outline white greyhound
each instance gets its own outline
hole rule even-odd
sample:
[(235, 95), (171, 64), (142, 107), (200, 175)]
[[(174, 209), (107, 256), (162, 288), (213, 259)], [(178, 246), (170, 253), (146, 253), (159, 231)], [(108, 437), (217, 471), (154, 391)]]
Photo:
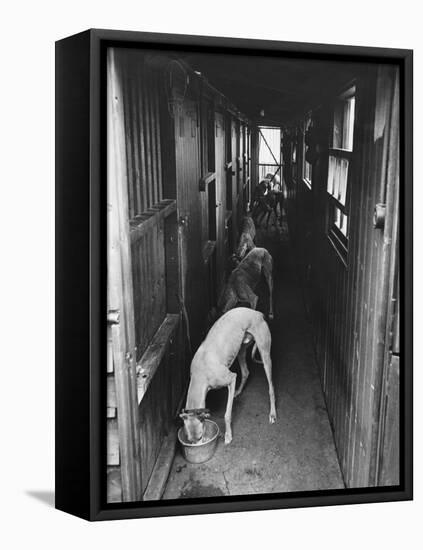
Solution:
[[(225, 416), (225, 444), (232, 442), (231, 420), (233, 399), (240, 394), (244, 387), (249, 374), (246, 362), (246, 348), (254, 340), (253, 356), (256, 348), (259, 350), (268, 382), (270, 403), (269, 423), (273, 424), (276, 420), (275, 396), (272, 380), (272, 365), (270, 353), (271, 343), (271, 336), (269, 328), (262, 313), (248, 308), (241, 307), (230, 310), (225, 314), (213, 325), (205, 339), (195, 354), (191, 364), (191, 376), (185, 408), (180, 415), (184, 422), (185, 434), (189, 443), (196, 443), (202, 440), (204, 429), (204, 419), (209, 416), (209, 411), (205, 408), (206, 396), (209, 390), (228, 386), (228, 398)], [(237, 356), (241, 368), (242, 380), (239, 388), (235, 393), (236, 375), (229, 370)]]

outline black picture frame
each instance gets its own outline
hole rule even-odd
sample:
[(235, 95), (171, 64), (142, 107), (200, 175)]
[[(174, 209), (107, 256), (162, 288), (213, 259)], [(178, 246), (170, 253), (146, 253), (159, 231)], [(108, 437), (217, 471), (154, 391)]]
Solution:
[[(88, 520), (100, 520), (317, 506), (412, 500), (412, 409), (412, 152), (412, 73), (413, 56), (410, 50), (283, 42), (92, 29), (56, 42), (56, 428), (56, 508)], [(103, 434), (104, 379), (101, 367), (105, 360), (106, 298), (106, 238), (105, 143), (105, 81), (104, 58), (106, 49), (109, 45), (131, 47), (183, 48), (207, 52), (253, 51), (265, 55), (288, 54), (293, 57), (365, 61), (399, 64), (400, 70), (401, 123), (400, 172), (402, 185), (400, 199), (401, 219), (401, 340), (402, 352), (400, 425), (401, 429), (401, 481), (398, 486), (282, 494), (217, 498), (106, 505), (103, 457), (106, 449)]]

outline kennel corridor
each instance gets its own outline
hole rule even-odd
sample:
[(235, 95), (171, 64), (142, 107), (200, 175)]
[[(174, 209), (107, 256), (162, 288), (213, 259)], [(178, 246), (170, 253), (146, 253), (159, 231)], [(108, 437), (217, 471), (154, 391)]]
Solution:
[[(150, 51), (117, 47), (107, 51), (108, 340), (107, 365), (107, 502), (125, 502), (227, 494), (286, 492), (348, 487), (395, 486), (399, 481), (400, 332), (399, 327), (399, 72), (390, 65), (339, 63), (322, 60), (275, 59), (265, 56), (256, 64), (249, 56), (206, 53)], [(284, 230), (259, 230), (255, 244), (267, 247), (274, 259), (273, 379), (275, 384), (278, 422), (268, 425), (268, 391), (262, 366), (254, 364), (244, 393), (233, 403), (233, 442), (226, 447), (220, 442), (214, 459), (200, 467), (183, 463), (176, 444), (176, 429), (188, 386), (190, 359), (206, 334), (208, 314), (215, 306), (232, 268), (230, 259), (237, 246), (244, 216), (252, 210), (259, 181), (269, 171), (284, 183)], [(210, 391), (207, 404), (222, 427), (227, 390)], [(258, 309), (266, 312), (266, 290)]]
[[(274, 258), (274, 319), (271, 323), (273, 375), (278, 418), (274, 426), (268, 423), (269, 406), (268, 387), (263, 368), (249, 360), (250, 376), (242, 394), (234, 400), (232, 421), (233, 439), (229, 445), (224, 445), (224, 414), (227, 397), (227, 388), (208, 392), (207, 405), (211, 411), (211, 419), (219, 424), (221, 433), (214, 458), (203, 464), (191, 464), (185, 461), (178, 448), (162, 499), (172, 499), (331, 489), (338, 489), (344, 486), (316, 365), (310, 331), (297, 278), (292, 248), (288, 239), (287, 226), (285, 221), (281, 227), (270, 226), (268, 231), (258, 230), (258, 245), (266, 247)], [(262, 283), (260, 287), (258, 310), (267, 311), (267, 287)], [(238, 372), (236, 360), (232, 370)]]

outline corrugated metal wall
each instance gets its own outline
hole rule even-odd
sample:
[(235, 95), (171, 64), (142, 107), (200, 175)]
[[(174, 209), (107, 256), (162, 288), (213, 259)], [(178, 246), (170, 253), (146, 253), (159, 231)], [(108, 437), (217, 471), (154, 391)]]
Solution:
[[(391, 320), (388, 310), (393, 298), (395, 251), (391, 243), (397, 231), (398, 201), (393, 198), (398, 189), (398, 138), (399, 128), (398, 105), (398, 76), (393, 67), (374, 67), (357, 78), (357, 106), (353, 157), (349, 182), (350, 224), (347, 258), (343, 258), (328, 238), (328, 199), (326, 189), (328, 169), (327, 153), (322, 153), (312, 167), (312, 189), (301, 178), (303, 134), (292, 131), (290, 147), (285, 143), (286, 153), (290, 152), (290, 162), (286, 164), (285, 178), (288, 185), (290, 232), (294, 239), (307, 308), (312, 322), (318, 362), (327, 405), (342, 469), (347, 486), (360, 487), (385, 483), (378, 473), (383, 447), (381, 443), (381, 431), (387, 411), (382, 406), (386, 396), (386, 376), (395, 376), (389, 368), (390, 326)], [(332, 105), (326, 105), (315, 114), (319, 128), (321, 144), (328, 143)], [(375, 204), (386, 203), (385, 229), (374, 229), (373, 218)], [(391, 478), (398, 474), (398, 460), (390, 461)], [(292, 149), (295, 144), (297, 151), (296, 164), (292, 162)], [(399, 398), (394, 391), (389, 404), (395, 408), (394, 400)]]

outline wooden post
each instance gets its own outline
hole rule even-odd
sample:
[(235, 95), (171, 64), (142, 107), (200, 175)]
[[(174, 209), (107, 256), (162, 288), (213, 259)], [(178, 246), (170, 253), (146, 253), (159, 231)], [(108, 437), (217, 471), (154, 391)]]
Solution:
[[(375, 399), (373, 404), (372, 451), (370, 470), (370, 486), (381, 484), (394, 480), (399, 481), (399, 424), (394, 415), (399, 415), (399, 356), (392, 356), (392, 335), (394, 311), (395, 279), (398, 274), (399, 234), (399, 146), (400, 133), (399, 128), (399, 71), (382, 68), (380, 72), (385, 81), (389, 82), (392, 92), (386, 101), (388, 114), (386, 116), (387, 137), (386, 154), (386, 171), (382, 172), (382, 180), (379, 198), (386, 202), (386, 215), (382, 231), (384, 236), (381, 260), (381, 275), (378, 282), (378, 305), (379, 317), (375, 325), (376, 343), (373, 359), (375, 366)], [(386, 434), (390, 440), (386, 442)]]
[(128, 213), (128, 188), (125, 153), (125, 138), (123, 97), (116, 60), (116, 52), (109, 48), (107, 62), (107, 139), (108, 235), (108, 311), (119, 312), (119, 322), (111, 325), (116, 394), (123, 501), (141, 500), (140, 444), (136, 376), (135, 332), (134, 322), (132, 275)]

